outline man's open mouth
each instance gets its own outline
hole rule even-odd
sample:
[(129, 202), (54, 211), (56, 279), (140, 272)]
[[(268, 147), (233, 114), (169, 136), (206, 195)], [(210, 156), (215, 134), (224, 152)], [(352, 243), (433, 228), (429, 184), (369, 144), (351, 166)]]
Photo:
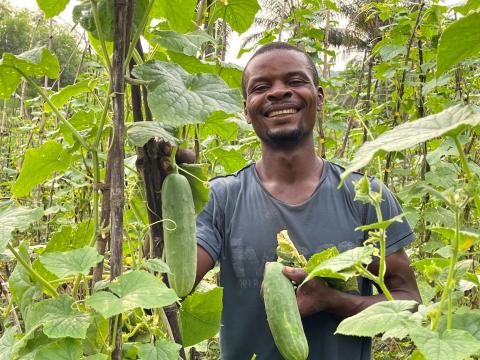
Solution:
[(298, 109), (294, 108), (285, 108), (287, 109), (274, 110), (267, 113), (266, 116), (270, 118), (271, 117), (273, 117), (288, 114), (293, 114), (298, 112)]

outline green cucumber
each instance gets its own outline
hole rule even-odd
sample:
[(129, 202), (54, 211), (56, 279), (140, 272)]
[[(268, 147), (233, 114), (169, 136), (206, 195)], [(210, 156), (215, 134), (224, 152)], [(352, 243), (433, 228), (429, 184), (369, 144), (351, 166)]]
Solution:
[(169, 267), (171, 273), (168, 274), (168, 280), (171, 288), (173, 288), (179, 297), (184, 297), (190, 293), (195, 283), (197, 262), (196, 225), (195, 209), (191, 189), (188, 181), (183, 175), (176, 173), (172, 173), (167, 176), (162, 186), (162, 215), (164, 220), (168, 219), (173, 221), (165, 221), (163, 225), (164, 241), (164, 248), (165, 260)]
[(282, 272), (283, 264), (276, 262), (270, 262), (266, 264), (263, 285), (263, 294), (268, 323), (276, 345), (279, 351), (286, 360), (303, 360), (307, 359), (309, 350), (298, 307), (295, 292), (292, 283)]

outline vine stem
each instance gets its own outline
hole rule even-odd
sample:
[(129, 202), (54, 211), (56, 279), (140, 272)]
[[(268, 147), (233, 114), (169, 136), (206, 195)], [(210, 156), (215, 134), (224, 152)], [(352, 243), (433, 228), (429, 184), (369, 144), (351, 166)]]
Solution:
[(8, 242), (7, 247), (11, 252), (17, 260), (30, 274), (31, 276), (37, 280), (55, 296), (58, 296), (58, 293), (56, 289), (45, 279), (36, 271), (32, 268), (32, 266), (25, 261), (22, 257), (13, 247), (10, 243), (9, 244)]
[[(440, 303), (431, 327), (434, 332), (437, 328), (444, 308), (445, 302), (448, 295), (450, 298), (451, 289), (454, 278), (455, 266), (457, 262), (458, 254), (459, 241), (460, 231), (460, 224), (461, 218), (459, 209), (456, 206), (455, 211), (455, 233), (453, 247), (453, 252), (450, 261), (449, 270), (445, 287), (441, 297)], [(452, 302), (449, 300), (448, 305), (447, 321), (449, 317), (451, 322), (452, 310)]]
[(148, 17), (151, 10), (155, 1), (156, 0), (150, 0), (148, 4), (142, 19), (134, 34), (132, 39), (125, 59), (124, 66), (124, 72), (125, 72), (129, 63), (136, 45), (138, 40), (143, 32), (144, 28), (145, 28)]
[(105, 40), (100, 25), (99, 13), (98, 11), (97, 0), (91, 0), (92, 7), (92, 11), (97, 32), (101, 46), (103, 54), (105, 58), (106, 64), (109, 72), (111, 75), (112, 70), (112, 66), (110, 60), (107, 48), (106, 47)]
[(52, 109), (57, 116), (60, 121), (65, 124), (72, 133), (74, 137), (78, 140), (83, 147), (89, 151), (91, 150), (90, 146), (87, 143), (83, 137), (75, 128), (60, 112), (57, 107), (56, 107), (45, 93), (44, 90), (31, 79), (21, 70), (14, 67), (10, 67), (19, 73), (36, 91)]
[[(462, 166), (463, 170), (465, 173), (468, 182), (468, 180), (472, 175), (472, 173), (466, 157), (459, 139), (457, 135), (453, 137), (456, 147)], [(473, 200), (475, 205), (477, 214), (479, 214), (480, 212), (480, 198), (476, 195), (475, 195)]]

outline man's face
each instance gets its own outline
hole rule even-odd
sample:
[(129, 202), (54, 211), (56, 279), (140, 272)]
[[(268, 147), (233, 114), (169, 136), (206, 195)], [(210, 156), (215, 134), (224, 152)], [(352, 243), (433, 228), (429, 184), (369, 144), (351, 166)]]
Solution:
[(323, 92), (321, 88), (316, 88), (313, 82), (312, 71), (304, 54), (296, 51), (280, 49), (264, 53), (257, 56), (250, 62), (245, 71), (245, 86), (247, 96), (245, 102), (245, 115), (262, 141), (273, 144), (295, 143), (311, 134), (315, 125), (316, 113), (320, 108), (323, 98)]

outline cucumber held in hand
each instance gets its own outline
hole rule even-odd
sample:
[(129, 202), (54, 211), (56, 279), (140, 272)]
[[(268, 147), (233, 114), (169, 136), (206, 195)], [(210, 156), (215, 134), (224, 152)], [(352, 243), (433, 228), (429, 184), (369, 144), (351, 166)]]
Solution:
[(168, 220), (163, 223), (165, 260), (171, 271), (168, 275), (169, 284), (175, 291), (179, 297), (184, 297), (190, 293), (194, 285), (196, 274), (197, 261), (196, 226), (195, 209), (191, 189), (188, 181), (183, 175), (176, 173), (172, 173), (167, 176), (162, 186), (162, 211), (163, 219), (171, 219), (175, 224)]
[(278, 349), (285, 359), (290, 360), (303, 360), (307, 359), (309, 350), (300, 315), (292, 282), (282, 273), (283, 265), (277, 262), (270, 262), (266, 264), (263, 285), (263, 293), (268, 322), (276, 345)]

